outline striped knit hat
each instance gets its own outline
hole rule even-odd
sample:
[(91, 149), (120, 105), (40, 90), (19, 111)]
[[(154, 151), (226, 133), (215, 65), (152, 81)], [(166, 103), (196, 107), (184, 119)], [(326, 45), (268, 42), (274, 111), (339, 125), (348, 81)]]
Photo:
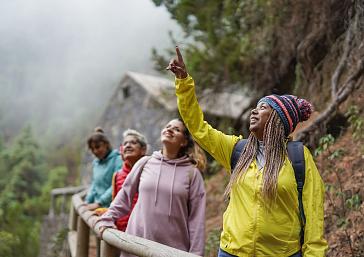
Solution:
[(312, 105), (307, 100), (298, 98), (298, 97), (291, 95), (270, 95), (266, 96), (259, 100), (258, 104), (264, 102), (270, 105), (278, 114), (284, 126), (285, 134), (287, 136), (293, 132), (299, 122), (307, 120), (310, 116), (312, 112)]

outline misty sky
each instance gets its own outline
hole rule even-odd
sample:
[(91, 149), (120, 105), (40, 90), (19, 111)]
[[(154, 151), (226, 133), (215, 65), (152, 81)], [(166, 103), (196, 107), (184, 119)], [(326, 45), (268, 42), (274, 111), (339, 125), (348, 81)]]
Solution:
[(5, 135), (9, 126), (21, 126), (30, 121), (38, 127), (38, 131), (43, 132), (49, 127), (64, 129), (78, 121), (91, 116), (99, 110), (104, 108), (105, 103), (125, 71), (129, 70), (154, 74), (150, 58), (152, 46), (162, 50), (172, 45), (167, 32), (171, 29), (177, 38), (183, 37), (175, 22), (171, 20), (168, 12), (163, 8), (158, 8), (149, 0), (20, 0), (0, 0), (0, 127)]

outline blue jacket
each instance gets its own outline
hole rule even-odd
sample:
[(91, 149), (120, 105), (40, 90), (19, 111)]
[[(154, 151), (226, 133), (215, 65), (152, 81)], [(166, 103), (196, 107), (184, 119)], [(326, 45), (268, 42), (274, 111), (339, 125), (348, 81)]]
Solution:
[(119, 152), (116, 150), (112, 150), (104, 159), (100, 160), (96, 158), (93, 162), (93, 175), (91, 187), (86, 197), (85, 201), (88, 203), (96, 203), (101, 204), (99, 205), (103, 207), (107, 207), (110, 205), (112, 198), (112, 180), (113, 174), (121, 168), (122, 162)]

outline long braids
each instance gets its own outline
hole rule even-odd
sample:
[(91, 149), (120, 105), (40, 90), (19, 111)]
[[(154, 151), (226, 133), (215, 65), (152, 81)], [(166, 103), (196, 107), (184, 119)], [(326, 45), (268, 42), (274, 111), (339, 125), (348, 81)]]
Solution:
[(265, 165), (263, 172), (263, 181), (262, 194), (265, 199), (270, 200), (275, 200), (277, 192), (277, 188), (279, 172), (283, 165), (286, 155), (286, 143), (283, 125), (276, 111), (272, 111), (271, 116), (265, 126), (265, 131), (263, 139), (264, 144)]
[[(263, 172), (263, 179), (262, 196), (270, 202), (275, 199), (277, 191), (277, 184), (279, 172), (284, 162), (286, 153), (284, 127), (276, 111), (272, 111), (264, 129), (264, 134), (263, 141), (264, 145), (265, 165)], [(225, 191), (224, 196), (228, 197), (232, 188), (246, 171), (249, 166), (254, 160), (256, 158), (258, 146), (258, 139), (251, 133), (235, 167)]]
[(248, 167), (255, 158), (256, 158), (258, 145), (258, 141), (255, 136), (251, 133), (248, 138), (245, 146), (242, 153), (239, 158), (230, 178), (230, 180), (226, 188), (224, 193), (224, 197), (227, 198), (230, 194), (232, 188), (234, 184), (236, 184), (240, 177), (244, 174)]

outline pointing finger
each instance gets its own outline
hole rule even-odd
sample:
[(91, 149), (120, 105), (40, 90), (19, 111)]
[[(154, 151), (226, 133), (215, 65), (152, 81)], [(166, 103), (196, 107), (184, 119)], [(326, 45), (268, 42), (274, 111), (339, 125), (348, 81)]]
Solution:
[(176, 46), (176, 52), (178, 60), (178, 62), (183, 63), (183, 58), (181, 54), (178, 46)]

